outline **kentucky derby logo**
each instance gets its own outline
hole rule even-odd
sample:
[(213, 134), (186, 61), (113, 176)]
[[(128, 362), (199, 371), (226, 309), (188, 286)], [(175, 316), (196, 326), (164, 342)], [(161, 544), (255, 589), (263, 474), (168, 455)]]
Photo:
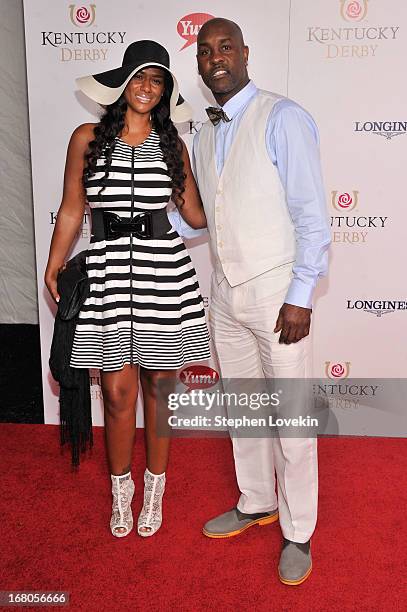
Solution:
[(73, 24), (78, 27), (88, 27), (94, 23), (96, 14), (96, 4), (91, 4), (87, 7), (83, 5), (81, 6), (71, 5), (69, 6), (70, 14), (70, 19)]
[(374, 24), (369, 23), (366, 19), (368, 12), (368, 4), (370, 0), (337, 0), (339, 9), (335, 20), (327, 24), (317, 24), (309, 25), (306, 29), (306, 41), (320, 48), (323, 57), (330, 61), (342, 58), (353, 59), (357, 61), (365, 58), (377, 56), (382, 45), (390, 44), (399, 37), (400, 25)]
[(180, 50), (184, 49), (195, 43), (199, 32), (204, 23), (213, 18), (213, 16), (209, 14), (205, 13), (192, 13), (181, 18), (177, 25), (177, 31), (181, 38), (183, 38), (186, 42)]
[(333, 379), (339, 379), (348, 378), (350, 371), (350, 362), (334, 363), (327, 361), (325, 364), (325, 373), (328, 378)]
[(332, 206), (337, 210), (342, 212), (345, 211), (347, 212), (353, 210), (357, 205), (358, 201), (358, 197), (359, 191), (352, 191), (352, 196), (349, 192), (340, 193), (337, 191), (331, 191), (331, 198)]
[(331, 193), (331, 207), (336, 210), (330, 218), (332, 231), (332, 243), (355, 244), (365, 244), (371, 231), (376, 231), (383, 230), (389, 223), (389, 216), (362, 215), (358, 214), (360, 201), (360, 192), (356, 190), (348, 191), (341, 191), (333, 190)]
[(362, 20), (366, 17), (367, 12), (368, 0), (340, 0), (340, 12), (343, 19), (347, 21), (354, 22), (358, 22)]

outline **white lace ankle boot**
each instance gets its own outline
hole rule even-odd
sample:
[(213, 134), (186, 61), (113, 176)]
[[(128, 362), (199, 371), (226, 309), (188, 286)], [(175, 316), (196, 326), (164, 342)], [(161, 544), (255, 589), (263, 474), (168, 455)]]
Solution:
[(162, 521), (162, 499), (165, 488), (165, 472), (158, 475), (152, 473), (146, 468), (144, 476), (144, 502), (143, 507), (138, 519), (138, 534), (143, 537), (148, 537), (153, 535), (160, 528)]
[(114, 536), (119, 538), (127, 536), (133, 528), (133, 518), (131, 508), (131, 503), (134, 493), (134, 483), (131, 477), (131, 472), (119, 476), (111, 474), (113, 499), (112, 510), (112, 515), (110, 523), (111, 532)]

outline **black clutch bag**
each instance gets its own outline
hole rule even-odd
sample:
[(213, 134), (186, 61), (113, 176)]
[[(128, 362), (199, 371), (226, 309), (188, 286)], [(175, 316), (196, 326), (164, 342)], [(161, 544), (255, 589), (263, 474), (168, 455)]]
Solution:
[(61, 319), (65, 321), (72, 319), (79, 313), (81, 307), (89, 295), (89, 291), (90, 285), (86, 269), (86, 258), (87, 252), (86, 250), (79, 253), (66, 263), (65, 269), (59, 273), (57, 280), (57, 287), (60, 298), (58, 306), (58, 314)]

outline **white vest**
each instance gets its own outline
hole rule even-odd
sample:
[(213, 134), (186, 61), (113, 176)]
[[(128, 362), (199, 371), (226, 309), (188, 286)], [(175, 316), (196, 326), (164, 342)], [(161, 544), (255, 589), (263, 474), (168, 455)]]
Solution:
[(284, 190), (277, 169), (271, 161), (267, 150), (265, 137), (268, 118), (273, 107), (281, 96), (260, 90), (250, 103), (244, 114), (219, 178), (216, 167), (214, 127), (210, 120), (201, 127), (196, 152), (196, 164), (197, 180), (207, 219), (216, 277), (218, 284), (225, 276), (232, 287), (277, 267), (294, 261), (296, 248), (294, 227), (288, 209)]

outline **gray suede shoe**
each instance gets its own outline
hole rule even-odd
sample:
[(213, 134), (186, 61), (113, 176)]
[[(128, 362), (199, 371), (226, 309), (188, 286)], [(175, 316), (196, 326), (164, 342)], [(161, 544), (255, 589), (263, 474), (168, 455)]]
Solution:
[(253, 525), (265, 525), (270, 524), (278, 520), (278, 510), (263, 513), (247, 514), (241, 512), (236, 508), (235, 508), (209, 521), (204, 525), (203, 532), (207, 537), (214, 538), (226, 538), (238, 535)]
[(304, 582), (310, 574), (312, 569), (312, 563), (310, 547), (310, 541), (303, 543), (295, 543), (284, 538), (283, 545), (278, 570), (281, 582), (288, 585), (298, 585)]

